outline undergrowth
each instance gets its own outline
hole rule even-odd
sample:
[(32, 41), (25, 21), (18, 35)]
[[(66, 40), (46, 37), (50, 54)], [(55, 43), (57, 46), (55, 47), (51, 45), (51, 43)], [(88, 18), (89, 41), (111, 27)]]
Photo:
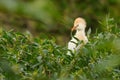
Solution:
[(112, 19), (105, 20), (105, 23), (100, 23), (103, 25), (101, 25), (105, 30), (102, 32), (89, 35), (89, 41), (85, 46), (81, 48), (79, 54), (74, 53), (73, 56), (69, 56), (65, 54), (68, 52), (67, 48), (56, 44), (54, 39), (49, 40), (47, 39), (33, 38), (29, 35), (16, 32), (12, 31), (7, 31), (1, 30), (0, 33), (0, 80), (120, 80), (120, 31), (119, 27), (114, 23), (113, 24), (113, 19)]

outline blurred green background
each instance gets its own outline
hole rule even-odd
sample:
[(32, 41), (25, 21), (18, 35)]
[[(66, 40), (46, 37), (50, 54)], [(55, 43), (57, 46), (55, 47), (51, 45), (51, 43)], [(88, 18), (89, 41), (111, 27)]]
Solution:
[(87, 27), (86, 31), (90, 28), (92, 29), (92, 33), (95, 33), (96, 30), (99, 31), (99, 32), (105, 30), (101, 27), (99, 26), (102, 25), (98, 22), (101, 20), (105, 20), (107, 14), (113, 17), (118, 25), (120, 25), (120, 0), (0, 0), (0, 27), (4, 28), (6, 30), (15, 29), (13, 30), (25, 33), (23, 32), (30, 32), (33, 36), (43, 38), (52, 38), (52, 37), (56, 38), (56, 41), (58, 44), (65, 45), (65, 43), (67, 43), (70, 38), (70, 30), (73, 25), (73, 23), (74, 19), (78, 17), (82, 17), (86, 19), (87, 23)]

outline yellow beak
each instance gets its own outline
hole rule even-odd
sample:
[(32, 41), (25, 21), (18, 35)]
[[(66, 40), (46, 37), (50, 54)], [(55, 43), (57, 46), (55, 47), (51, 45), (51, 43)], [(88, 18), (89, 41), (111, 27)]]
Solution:
[(76, 30), (77, 26), (73, 26), (71, 30), (72, 31)]

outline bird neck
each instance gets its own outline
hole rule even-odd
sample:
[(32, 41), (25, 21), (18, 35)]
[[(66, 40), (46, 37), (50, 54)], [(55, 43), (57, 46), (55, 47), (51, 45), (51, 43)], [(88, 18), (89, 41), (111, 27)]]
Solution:
[(85, 36), (85, 30), (81, 30), (79, 31), (77, 30), (76, 34), (74, 36), (80, 40), (84, 40)]

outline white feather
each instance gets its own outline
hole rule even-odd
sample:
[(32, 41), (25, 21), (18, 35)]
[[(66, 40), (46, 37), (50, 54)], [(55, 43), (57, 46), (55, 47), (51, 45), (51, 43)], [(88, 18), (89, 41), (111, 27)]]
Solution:
[[(74, 37), (72, 37), (72, 39), (68, 42), (68, 48), (70, 51), (67, 52), (67, 55), (70, 55), (71, 56), (71, 51), (72, 53), (76, 53), (77, 52), (78, 54), (79, 50), (81, 47), (82, 46), (88, 42), (88, 40), (85, 34), (86, 23), (85, 20), (83, 18), (78, 18), (74, 21), (74, 27), (72, 28), (72, 30), (76, 30), (76, 33), (75, 34)], [(83, 41), (84, 42), (79, 44), (79, 41)], [(75, 39), (74, 37), (76, 37)], [(79, 39), (77, 40), (77, 39)], [(78, 40), (80, 40), (78, 41)], [(77, 39), (76, 38), (77, 38)]]
[[(75, 48), (78, 46), (75, 44), (76, 43), (79, 42), (75, 39), (73, 37), (68, 43), (68, 49), (72, 51), (73, 54), (75, 52)], [(71, 52), (69, 51), (68, 50), (67, 55), (71, 55)], [(72, 42), (76, 42), (74, 43)]]

